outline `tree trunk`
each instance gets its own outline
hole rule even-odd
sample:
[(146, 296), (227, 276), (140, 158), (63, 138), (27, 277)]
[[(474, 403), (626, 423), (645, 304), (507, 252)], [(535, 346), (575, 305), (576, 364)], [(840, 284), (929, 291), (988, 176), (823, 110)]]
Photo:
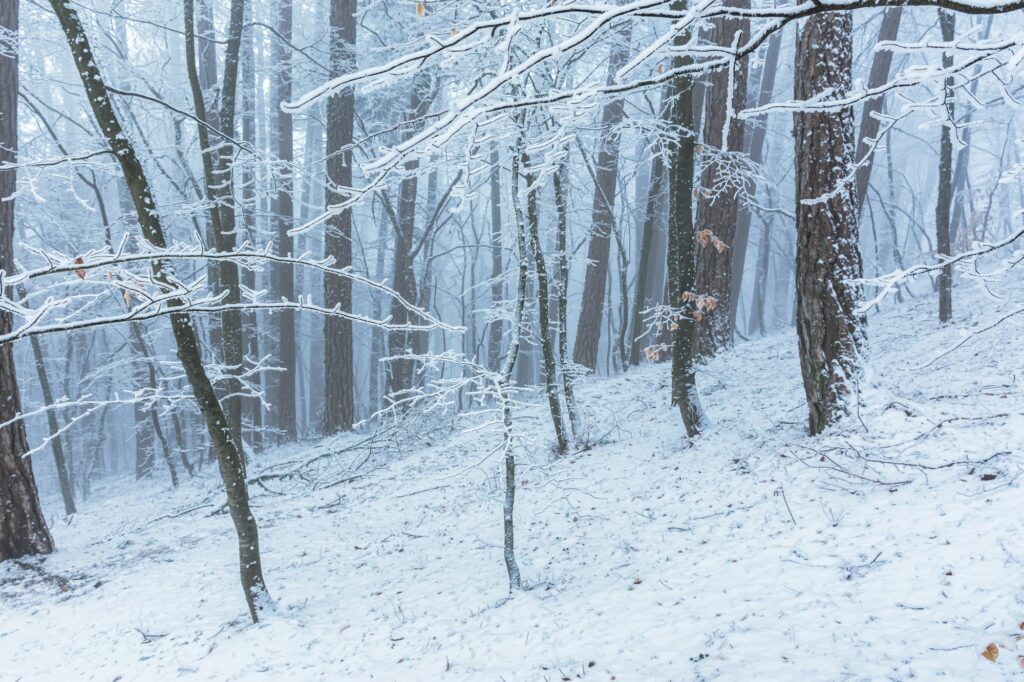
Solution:
[[(216, 452), (221, 475), (227, 495), (228, 506), (237, 534), (242, 585), (252, 620), (257, 621), (261, 612), (272, 605), (262, 574), (257, 526), (249, 505), (244, 463), (239, 449), (231, 435), (230, 426), (203, 365), (198, 339), (191, 316), (188, 312), (176, 312), (169, 316), (180, 360), (197, 402)], [(77, 13), (69, 4), (71, 0), (51, 0), (51, 5), (61, 24), (97, 123), (121, 169), (131, 194), (143, 236), (152, 246), (166, 249), (167, 243), (152, 191), (142, 165), (114, 110), (110, 93), (103, 80), (88, 40)], [(172, 288), (175, 277), (169, 263), (155, 260), (151, 268), (153, 280), (159, 287)], [(186, 303), (178, 298), (167, 302), (172, 309), (182, 307)]]
[[(854, 187), (844, 181), (854, 160), (854, 109), (850, 106), (837, 110), (795, 112), (794, 117), (796, 175), (797, 257), (796, 265), (797, 319), (801, 364), (809, 411), (809, 431), (817, 435), (845, 412), (845, 404), (859, 375), (858, 358), (862, 343), (864, 321), (855, 311), (861, 288), (852, 281), (862, 276)], [(843, 98), (850, 91), (852, 76), (852, 13), (836, 12), (813, 16), (805, 22), (797, 43), (795, 97), (802, 102), (829, 93), (829, 98)]]
[[(632, 313), (632, 319), (630, 325), (629, 363), (634, 366), (639, 365), (642, 347), (641, 338), (644, 334), (643, 323), (643, 310), (651, 304), (647, 294), (647, 284), (653, 258), (653, 245), (657, 223), (662, 205), (662, 196), (665, 190), (666, 171), (665, 166), (664, 153), (659, 145), (652, 149), (652, 158), (641, 239)], [(664, 96), (665, 102), (664, 106), (668, 104), (671, 98), (671, 89)]]
[[(954, 78), (948, 75), (944, 84), (944, 102), (947, 120), (942, 127), (940, 142), (939, 181), (936, 215), (937, 248), (940, 259), (951, 255), (950, 218), (952, 198), (953, 149), (951, 127), (954, 121)], [(940, 270), (938, 278), (939, 300), (939, 320), (944, 323), (952, 319), (952, 265), (946, 265)], [(951, 43), (954, 39), (955, 25), (955, 15), (939, 8), (938, 12), (943, 42)], [(951, 52), (943, 52), (943, 68), (948, 69), (953, 66), (953, 57)]]
[(490, 207), (491, 287), (491, 307), (496, 317), (490, 321), (488, 329), (488, 366), (496, 371), (501, 365), (501, 354), (503, 335), (503, 321), (497, 314), (500, 303), (504, 300), (502, 221), (501, 211), (500, 158), (497, 142), (492, 142), (490, 157), (491, 168), (489, 177)]
[[(247, 4), (245, 9), (246, 25), (243, 31), (241, 50), (241, 95), (242, 141), (252, 149), (256, 149), (256, 82), (253, 27), (249, 25), (251, 17), (251, 5)], [(256, 222), (257, 203), (256, 194), (256, 178), (253, 166), (255, 159), (251, 159), (242, 166), (241, 181), (241, 195), (243, 222), (245, 238), (254, 245), (258, 243), (256, 236), (257, 227)], [(257, 452), (263, 448), (263, 404), (260, 395), (246, 400), (246, 410), (251, 431), (250, 444), (252, 451)], [(253, 364), (261, 359), (258, 316), (256, 312), (250, 310), (243, 314), (244, 335), (247, 356)], [(257, 290), (256, 271), (245, 268), (242, 272), (242, 284), (250, 290)], [(262, 391), (263, 375), (252, 375), (248, 381), (255, 385), (256, 390)]]
[[(0, 423), (7, 425), (0, 427), (0, 561), (32, 554), (47, 554), (53, 551), (53, 543), (39, 501), (32, 469), (24, 423), (18, 416), (22, 413), (13, 354), (13, 343), (0, 345)], [(19, 84), (17, 44), (6, 42), (0, 50), (0, 270), (6, 273), (14, 272), (14, 254), (16, 170), (18, 143), (18, 119), (17, 115)], [(19, 28), (19, 2), (8, 0), (0, 4), (0, 36), (17, 36)], [(13, 326), (12, 313), (0, 309), (0, 334), (10, 333)]]
[[(746, 106), (748, 62), (742, 58), (730, 68), (719, 69), (709, 74), (705, 91), (705, 109), (703, 125), (704, 164), (702, 168), (697, 203), (697, 230), (709, 230), (719, 242), (698, 239), (696, 293), (715, 299), (716, 303), (698, 322), (695, 340), (698, 355), (710, 355), (732, 343), (733, 327), (731, 288), (733, 250), (745, 179), (730, 176), (729, 155), (741, 154), (744, 149), (744, 123), (737, 114)], [(750, 33), (750, 25), (747, 19), (728, 17), (713, 19), (706, 39), (724, 49), (730, 49), (735, 41), (745, 42)], [(749, 8), (749, 0), (723, 0), (726, 7)]]
[[(54, 461), (66, 514), (71, 515), (76, 513), (73, 486), (65, 454), (56, 411), (50, 408), (47, 412), (47, 418), (50, 435), (50, 444), (54, 457)], [(54, 398), (45, 366), (45, 359), (42, 351), (41, 342), (38, 336), (31, 336), (30, 342), (36, 366), (37, 373), (45, 405), (50, 406), (54, 405)], [(23, 299), (27, 292), (23, 291), (19, 293)]]
[[(671, 332), (672, 348), (672, 405), (678, 407), (688, 436), (692, 438), (698, 435), (705, 425), (705, 419), (695, 379), (693, 341), (695, 329), (694, 310), (685, 308), (685, 298), (693, 294), (696, 283), (696, 261), (693, 216), (693, 198), (695, 143), (693, 132), (693, 78), (687, 74), (673, 78), (672, 109), (671, 119), (674, 129), (674, 138), (669, 146), (668, 184), (670, 203), (668, 231), (667, 278), (667, 304), (677, 309), (683, 308)], [(681, 69), (692, 63), (692, 56), (676, 54), (673, 58), (673, 69)], [(672, 42), (678, 48), (685, 46), (688, 40), (687, 34), (678, 34)], [(676, 11), (685, 11), (685, 0), (674, 0), (671, 6)]]
[[(624, 104), (622, 99), (613, 99), (604, 106), (600, 128), (599, 150), (596, 155), (595, 182), (591, 235), (589, 244), (581, 311), (577, 331), (573, 357), (574, 362), (591, 370), (596, 370), (605, 301), (606, 280), (608, 276), (611, 234), (614, 228), (620, 133), (619, 127), (624, 119)], [(629, 31), (622, 31), (609, 58), (606, 81), (610, 84), (614, 81), (615, 75), (628, 59)]]
[[(414, 243), (419, 161), (412, 158), (404, 164), (404, 177), (399, 186), (399, 204), (397, 214), (393, 220), (395, 231), (393, 285), (397, 293), (408, 302), (415, 303), (417, 299), (417, 287), (414, 269)], [(408, 139), (414, 135), (429, 107), (431, 96), (432, 77), (424, 71), (414, 79), (410, 95), (409, 109), (406, 113), (406, 128), (403, 138)], [(394, 395), (404, 392), (413, 386), (416, 366), (415, 362), (408, 360), (391, 360), (389, 369), (388, 393)], [(393, 357), (403, 355), (413, 350), (413, 334), (406, 330), (392, 330), (388, 336), (388, 354)], [(393, 299), (391, 305), (391, 319), (394, 324), (406, 324), (414, 321), (413, 317), (402, 303)]]
[[(749, 241), (752, 214), (748, 207), (740, 207), (735, 240), (732, 256), (732, 273), (730, 297), (730, 312), (734, 329), (741, 293)], [(755, 287), (751, 307), (751, 315), (748, 330), (764, 332), (763, 313), (767, 288), (762, 285), (767, 279), (767, 250), (770, 243), (770, 228), (766, 222), (762, 227), (762, 233), (755, 273)], [(761, 72), (760, 85), (756, 103), (758, 107), (768, 104), (773, 96), (782, 40), (782, 31), (776, 31), (769, 39)], [(750, 130), (748, 152), (751, 161), (756, 164), (764, 163), (768, 121), (767, 115), (761, 115), (751, 123)], [(759, 313), (753, 312), (759, 308)]]
[[(527, 209), (528, 251), (532, 253), (534, 259), (537, 284), (539, 316), (539, 331), (543, 355), (545, 386), (556, 439), (557, 454), (562, 457), (569, 450), (562, 413), (554, 345), (552, 341), (549, 299), (548, 275), (539, 230), (539, 214), (536, 189), (532, 175), (526, 171), (525, 178), (527, 186)], [(525, 151), (525, 135), (521, 129), (518, 141), (518, 149), (512, 152), (520, 156), (520, 167), (524, 172), (528, 165), (528, 157)], [(519, 183), (518, 177), (514, 176), (512, 180), (512, 196), (516, 206), (516, 213), (521, 214), (521, 209), (518, 205)]]
[(558, 254), (557, 300), (559, 363), (562, 373), (562, 388), (565, 400), (569, 424), (573, 440), (577, 442), (581, 435), (581, 427), (575, 399), (572, 374), (568, 367), (570, 362), (568, 350), (567, 313), (568, 304), (567, 300), (569, 279), (568, 228), (568, 209), (565, 177), (567, 173), (566, 162), (563, 161), (553, 176), (553, 189), (557, 221), (556, 249)]
[[(856, 172), (857, 215), (862, 215), (867, 196), (874, 156), (871, 150), (871, 143), (878, 135), (881, 121), (875, 116), (881, 112), (885, 99), (884, 94), (868, 100), (863, 109), (859, 133), (856, 159), (863, 162)], [(870, 90), (884, 85), (888, 79), (894, 52), (888, 49), (876, 51), (873, 58), (867, 86)], [(902, 7), (896, 6), (885, 9), (876, 43), (897, 40), (902, 16)]]
[[(294, 220), (292, 163), (294, 159), (293, 130), (293, 116), (280, 110), (280, 105), (292, 99), (292, 67), (291, 49), (293, 14), (292, 0), (278, 0), (277, 38), (274, 42), (275, 81), (273, 85), (273, 106), (277, 111), (277, 159), (282, 165), (278, 172), (277, 223), (277, 252), (281, 255), (292, 255), (293, 239), (289, 232), (292, 228)], [(274, 399), (274, 408), (277, 416), (276, 425), (287, 442), (297, 438), (296, 397), (296, 328), (294, 311), (283, 310), (275, 313), (278, 336), (278, 358), (281, 368), (277, 375), (277, 390)], [(278, 298), (293, 300), (295, 295), (293, 268), (286, 264), (279, 264), (275, 269), (275, 293)]]
[[(330, 434), (351, 429), (354, 421), (354, 389), (352, 324), (350, 320), (329, 315), (324, 321), (325, 363), (324, 433)], [(333, 188), (346, 188), (352, 185), (354, 94), (350, 88), (328, 99), (327, 108), (327, 182), (326, 202), (328, 209), (348, 198), (337, 191)], [(331, 33), (331, 78), (354, 71), (356, 64), (355, 48), (356, 36), (356, 0), (332, 0), (330, 17)], [(350, 267), (352, 263), (352, 210), (346, 209), (329, 217), (325, 227), (325, 255), (334, 258), (336, 268)], [(342, 311), (352, 312), (352, 280), (325, 273), (324, 282), (325, 305), (329, 308), (339, 306)]]

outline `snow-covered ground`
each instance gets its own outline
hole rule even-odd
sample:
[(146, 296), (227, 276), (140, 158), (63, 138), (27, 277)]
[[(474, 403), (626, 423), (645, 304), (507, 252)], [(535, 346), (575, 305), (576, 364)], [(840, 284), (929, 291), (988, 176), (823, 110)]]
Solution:
[[(1024, 461), (1024, 397), (1018, 375), (1024, 368), (1024, 314), (930, 362), (973, 331), (1021, 305), (1023, 287), (1007, 288), (999, 301), (965, 285), (955, 289), (957, 323), (942, 329), (934, 319), (936, 303), (930, 294), (871, 317), (869, 370), (858, 413), (823, 438), (805, 437), (805, 410), (792, 332), (740, 344), (705, 367), (699, 378), (714, 426), (690, 448), (668, 400), (667, 366), (650, 366), (613, 379), (587, 381), (581, 392), (596, 448), (556, 462), (547, 453), (550, 425), (541, 406), (516, 416), (536, 446), (524, 453), (517, 510), (519, 562), (531, 589), (509, 599), (501, 549), (500, 492), (487, 436), (446, 428), (398, 450), (352, 450), (320, 461), (309, 480), (274, 480), (254, 490), (267, 578), (279, 611), (256, 626), (249, 623), (239, 586), (233, 530), (226, 514), (210, 514), (221, 502), (212, 472), (172, 493), (162, 481), (103, 489), (71, 522), (53, 521), (59, 552), (39, 563), (0, 564), (0, 678), (7, 680), (458, 680), (807, 680), (1002, 679), (1021, 675), (1024, 568), (1021, 474)], [(294, 462), (353, 443), (363, 436), (269, 452), (252, 467), (283, 472)], [(994, 663), (980, 655), (992, 643), (999, 656)]]

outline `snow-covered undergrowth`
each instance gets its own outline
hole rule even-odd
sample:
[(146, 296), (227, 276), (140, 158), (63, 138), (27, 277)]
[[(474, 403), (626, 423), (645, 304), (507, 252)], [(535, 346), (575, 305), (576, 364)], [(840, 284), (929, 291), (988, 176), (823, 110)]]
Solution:
[[(688, 448), (676, 413), (668, 407), (667, 366), (650, 366), (617, 378), (585, 382), (581, 394), (595, 448), (555, 462), (547, 454), (550, 424), (541, 406), (516, 416), (535, 446), (523, 454), (517, 512), (519, 561), (531, 589), (506, 600), (497, 463), (484, 458), (495, 442), (450, 427), (420, 439), (346, 451), (305, 467), (304, 478), (269, 478), (253, 487), (268, 581), (279, 611), (256, 626), (249, 624), (238, 582), (234, 536), (226, 514), (212, 514), (221, 503), (212, 474), (171, 493), (161, 481), (102, 490), (71, 522), (53, 521), (58, 552), (42, 562), (0, 565), (0, 678), (7, 680), (344, 680), (562, 680), (757, 680), (1002, 679), (1021, 674), (1017, 641), (1024, 615), (1021, 485), (1024, 397), (1017, 374), (1024, 368), (1020, 318), (1013, 318), (937, 360), (969, 332), (1020, 306), (1022, 288), (1006, 286), (999, 301), (965, 285), (956, 289), (957, 323), (941, 329), (930, 294), (871, 317), (869, 371), (856, 414), (824, 437), (808, 439), (794, 336), (790, 332), (738, 345), (706, 366), (699, 377), (714, 428)], [(296, 462), (358, 442), (352, 437), (269, 453), (253, 464), (253, 474), (289, 471)], [(980, 654), (992, 643), (999, 657), (992, 663)]]

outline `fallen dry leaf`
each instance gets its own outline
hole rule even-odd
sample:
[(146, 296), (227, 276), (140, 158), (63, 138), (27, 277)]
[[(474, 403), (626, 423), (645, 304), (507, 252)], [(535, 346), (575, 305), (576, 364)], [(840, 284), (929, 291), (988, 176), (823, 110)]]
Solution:
[(994, 643), (990, 643), (980, 655), (991, 662), (995, 662), (998, 658), (999, 654), (998, 646)]

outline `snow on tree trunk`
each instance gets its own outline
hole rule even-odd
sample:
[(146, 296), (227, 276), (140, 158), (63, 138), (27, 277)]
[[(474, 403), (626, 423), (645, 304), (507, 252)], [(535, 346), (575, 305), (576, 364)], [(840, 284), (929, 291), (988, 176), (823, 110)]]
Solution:
[[(796, 173), (797, 255), (796, 267), (797, 325), (802, 373), (809, 411), (809, 431), (818, 434), (842, 415), (859, 373), (858, 363), (866, 321), (855, 312), (862, 289), (852, 281), (862, 276), (862, 263), (859, 248), (855, 191), (853, 185), (845, 180), (853, 164), (855, 143), (853, 106), (836, 109), (808, 109), (794, 114)], [(797, 43), (795, 94), (797, 100), (842, 98), (850, 91), (852, 68), (852, 16), (848, 11), (813, 15), (803, 26)]]

